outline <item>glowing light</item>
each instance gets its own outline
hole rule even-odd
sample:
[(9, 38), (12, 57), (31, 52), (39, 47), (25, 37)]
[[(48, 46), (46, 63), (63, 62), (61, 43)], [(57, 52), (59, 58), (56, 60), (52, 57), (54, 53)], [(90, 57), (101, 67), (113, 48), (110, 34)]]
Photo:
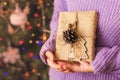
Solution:
[(23, 75), (26, 77), (30, 76), (29, 75), (29, 73), (27, 72)]
[(44, 42), (45, 40), (46, 42), (47, 38), (46, 33), (45, 35), (44, 33), (42, 38)]
[(37, 44), (40, 42), (37, 40), (36, 43)]
[(32, 69), (32, 72), (35, 73), (36, 71), (36, 69)]
[(39, 59), (39, 57), (40, 56), (36, 55), (35, 54), (34, 59), (38, 60), (36, 59)]
[(21, 71), (23, 69), (19, 68), (18, 67), (18, 71)]
[(23, 51), (27, 49), (24, 47), (21, 48), (22, 52)]
[(47, 3), (47, 6), (50, 6), (50, 3)]
[(32, 26), (28, 26), (28, 29), (31, 30), (33, 29)]
[(42, 45), (42, 41), (41, 40), (37, 40), (36, 43), (39, 47), (40, 46)]
[(32, 33), (31, 36), (34, 37), (35, 35), (35, 33)]
[(39, 16), (38, 13), (34, 13), (34, 17), (38, 17)]
[(39, 6), (37, 6), (38, 11), (41, 7)]
[(42, 19), (46, 19), (46, 17), (44, 16), (42, 16)]
[(7, 5), (7, 2), (2, 3), (5, 5)]
[(7, 14), (8, 14), (8, 10), (5, 10), (4, 13)]
[(29, 43), (32, 44), (34, 42), (31, 40), (29, 40)]
[(43, 0), (39, 0), (39, 3), (42, 7), (43, 4)]
[(4, 76), (8, 76), (8, 72), (4, 72)]
[(26, 22), (27, 25), (30, 25), (30, 22)]
[(0, 38), (0, 42), (1, 41), (4, 39)]
[(36, 74), (39, 76), (42, 74), (38, 73)]
[(33, 57), (34, 56), (33, 52), (29, 52), (29, 57)]
[(40, 27), (42, 25), (39, 23), (38, 22), (37, 27)]
[(19, 43), (21, 45), (25, 42), (22, 40), (20, 40)]

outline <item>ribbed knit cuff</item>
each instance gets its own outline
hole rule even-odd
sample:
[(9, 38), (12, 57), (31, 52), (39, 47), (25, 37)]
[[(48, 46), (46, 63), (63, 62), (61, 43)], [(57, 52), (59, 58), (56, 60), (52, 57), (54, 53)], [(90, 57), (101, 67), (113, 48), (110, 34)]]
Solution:
[(53, 38), (54, 37), (50, 37), (44, 44), (41, 49), (40, 53), (40, 57), (42, 61), (46, 64), (47, 64), (46, 60), (46, 56), (45, 55), (46, 51), (52, 51), (52, 53), (55, 49), (55, 42)]
[(112, 65), (110, 64), (115, 62), (111, 62), (114, 60), (115, 56), (114, 54), (118, 51), (119, 48), (116, 46), (112, 48), (113, 49), (107, 48), (103, 47), (105, 48), (97, 48), (97, 52), (96, 50), (97, 54), (95, 58), (95, 59), (91, 64), (95, 71), (93, 72), (96, 74), (103, 72), (107, 72), (111, 71), (110, 67), (108, 67)]

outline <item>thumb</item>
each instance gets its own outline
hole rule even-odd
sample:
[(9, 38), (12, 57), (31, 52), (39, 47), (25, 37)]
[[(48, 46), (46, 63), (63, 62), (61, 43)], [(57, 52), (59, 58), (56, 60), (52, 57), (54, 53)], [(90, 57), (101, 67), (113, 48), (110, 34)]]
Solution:
[(86, 61), (80, 61), (80, 64), (85, 65), (90, 64)]
[(86, 61), (79, 61), (81, 62), (79, 63), (84, 65), (85, 64), (90, 64)]
[(53, 52), (49, 51), (46, 52), (46, 57), (50, 59), (52, 61), (53, 61), (55, 57)]

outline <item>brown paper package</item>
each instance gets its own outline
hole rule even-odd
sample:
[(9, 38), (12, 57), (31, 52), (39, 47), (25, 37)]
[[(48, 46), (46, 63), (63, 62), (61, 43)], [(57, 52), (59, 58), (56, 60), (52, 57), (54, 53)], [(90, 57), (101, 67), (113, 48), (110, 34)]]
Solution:
[[(77, 62), (81, 60), (82, 60), (90, 62), (94, 59), (95, 49), (95, 45), (96, 31), (98, 19), (98, 15), (96, 11), (86, 11), (82, 12), (60, 12), (59, 16), (58, 27), (57, 35), (56, 40), (56, 46), (55, 55), (57, 60), (73, 61), (77, 61)], [(76, 27), (76, 31), (79, 38), (79, 42), (78, 40), (74, 45), (74, 50), (75, 51), (71, 52), (72, 46), (71, 48), (71, 44), (66, 43), (63, 37), (63, 31), (67, 30), (68, 28), (67, 24), (75, 24), (77, 21), (77, 24), (73, 27)]]

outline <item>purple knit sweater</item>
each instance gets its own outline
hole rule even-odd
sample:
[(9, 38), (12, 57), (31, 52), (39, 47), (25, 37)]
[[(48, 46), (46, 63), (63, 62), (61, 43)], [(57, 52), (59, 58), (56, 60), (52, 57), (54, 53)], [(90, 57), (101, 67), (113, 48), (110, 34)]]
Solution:
[(59, 12), (64, 11), (85, 11), (94, 10), (98, 12), (99, 14), (99, 19), (97, 31), (96, 36), (97, 34), (96, 43), (96, 53), (95, 58), (93, 62), (91, 62), (91, 64), (95, 70), (95, 72), (93, 73), (84, 73), (80, 72), (74, 73), (69, 73), (57, 72), (50, 68), (49, 74), (51, 79), (52, 80), (120, 80), (120, 0), (54, 0), (54, 11), (51, 22), (50, 26), (51, 30), (51, 34), (49, 38), (45, 43), (41, 49), (40, 54), (41, 59), (45, 62), (45, 58), (44, 53), (48, 50), (55, 51), (55, 41), (57, 29), (58, 22)]

